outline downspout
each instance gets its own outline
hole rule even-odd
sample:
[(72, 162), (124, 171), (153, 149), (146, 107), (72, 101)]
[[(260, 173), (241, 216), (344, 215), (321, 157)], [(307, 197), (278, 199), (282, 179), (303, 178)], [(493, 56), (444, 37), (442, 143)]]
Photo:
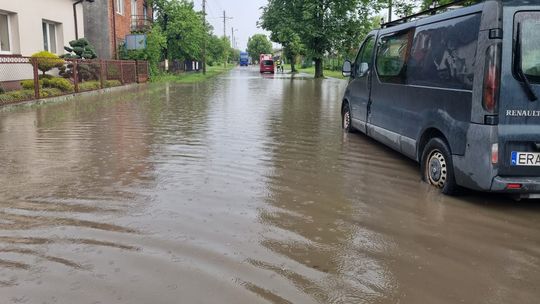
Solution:
[(78, 20), (76, 6), (77, 5), (83, 2), (85, 0), (79, 0), (73, 4), (73, 13), (75, 25), (75, 39), (77, 40), (79, 39), (78, 34)]
[(115, 0), (111, 0), (112, 2), (112, 20), (113, 34), (113, 38), (114, 56), (117, 61), (118, 59), (117, 45), (116, 36), (116, 15)]

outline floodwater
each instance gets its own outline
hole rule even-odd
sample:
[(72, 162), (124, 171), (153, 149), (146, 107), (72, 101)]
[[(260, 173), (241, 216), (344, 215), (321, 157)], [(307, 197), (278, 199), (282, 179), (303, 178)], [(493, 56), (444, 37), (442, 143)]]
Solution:
[(442, 196), (421, 181), (417, 164), (359, 134), (344, 135), (340, 128), (340, 100), (346, 82), (338, 80), (293, 79), (285, 75), (261, 76), (254, 69), (238, 69), (203, 84), (154, 84), (99, 97), (85, 97), (75, 101), (0, 110), (0, 303), (143, 303), (537, 303), (540, 296), (540, 202), (518, 201), (473, 192), (457, 198)]

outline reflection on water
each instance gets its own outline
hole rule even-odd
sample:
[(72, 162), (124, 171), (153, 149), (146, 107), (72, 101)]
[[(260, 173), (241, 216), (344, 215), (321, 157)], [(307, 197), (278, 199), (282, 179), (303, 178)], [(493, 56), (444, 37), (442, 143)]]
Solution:
[(318, 80), (286, 75), (260, 76), (256, 70), (242, 68), (201, 85), (153, 84), (132, 91), (43, 106), (11, 109), (0, 113), (0, 290), (4, 303), (139, 303), (188, 303), (533, 303), (540, 295), (534, 285), (540, 277), (540, 239), (538, 235), (540, 206), (534, 202), (516, 203), (499, 197), (473, 194), (459, 198), (443, 197), (420, 181), (417, 165), (361, 135), (343, 135), (339, 127), (339, 103), (345, 83), (336, 79)]

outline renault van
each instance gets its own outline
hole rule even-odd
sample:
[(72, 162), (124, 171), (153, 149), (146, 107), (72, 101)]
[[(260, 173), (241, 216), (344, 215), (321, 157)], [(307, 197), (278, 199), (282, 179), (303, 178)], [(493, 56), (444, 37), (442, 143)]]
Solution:
[(354, 62), (346, 61), (343, 66), (343, 72), (350, 80), (342, 101), (342, 127), (346, 132), (359, 131), (419, 162), (423, 179), (446, 194), (453, 194), (461, 187), (483, 191), (509, 193), (522, 197), (540, 198), (540, 73), (540, 1), (512, 0), (488, 0), (471, 6), (456, 8), (456, 3), (443, 6), (383, 25), (380, 29), (371, 31), (364, 40)]

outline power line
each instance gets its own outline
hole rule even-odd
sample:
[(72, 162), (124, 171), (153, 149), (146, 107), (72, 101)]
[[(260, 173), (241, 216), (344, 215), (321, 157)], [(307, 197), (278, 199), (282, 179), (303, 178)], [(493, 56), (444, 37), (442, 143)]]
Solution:
[(206, 5), (207, 11), (211, 12), (208, 15), (212, 17), (208, 19), (218, 19), (221, 17), (216, 17), (217, 15), (213, 8), (212, 7), (214, 6), (210, 5), (210, 4), (208, 0), (206, 0)]
[(217, 6), (217, 7), (220, 11), (223, 10), (223, 6), (221, 6), (218, 0), (212, 0)]

